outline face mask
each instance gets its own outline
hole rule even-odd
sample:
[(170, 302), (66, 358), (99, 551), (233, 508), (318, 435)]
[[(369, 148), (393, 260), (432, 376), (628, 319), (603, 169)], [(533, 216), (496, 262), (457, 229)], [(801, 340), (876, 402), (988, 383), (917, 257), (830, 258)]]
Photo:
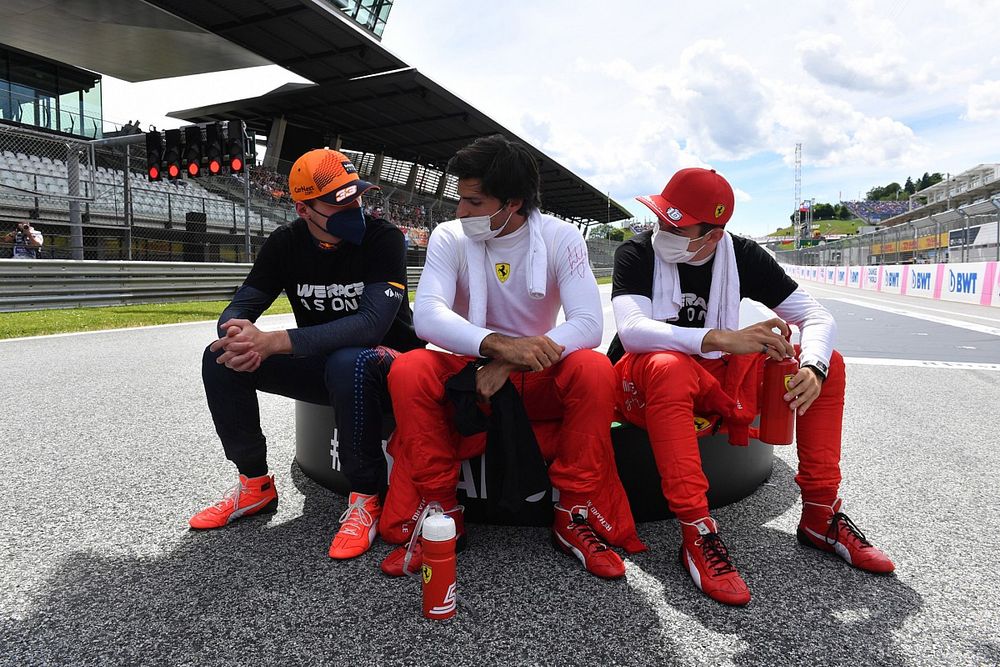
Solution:
[(704, 247), (700, 247), (692, 252), (688, 250), (689, 246), (696, 241), (706, 238), (708, 234), (694, 239), (690, 239), (657, 229), (653, 236), (652, 243), (655, 254), (662, 260), (669, 263), (686, 263), (698, 266), (702, 265), (711, 259), (712, 255), (696, 262), (691, 261)]
[[(321, 223), (309, 222), (324, 230), (328, 233), (355, 245), (361, 245), (366, 229), (363, 211), (359, 208), (351, 208), (336, 212), (328, 216), (324, 216), (315, 209), (311, 209), (321, 218)], [(319, 242), (319, 247), (325, 250), (323, 242)]]
[(494, 238), (501, 234), (511, 219), (513, 212), (509, 215), (507, 219), (501, 227), (495, 230), (491, 229), (491, 222), (492, 218), (503, 211), (503, 207), (499, 210), (490, 216), (475, 216), (460, 218), (463, 231), (467, 237), (473, 241), (479, 242), (483, 242)]

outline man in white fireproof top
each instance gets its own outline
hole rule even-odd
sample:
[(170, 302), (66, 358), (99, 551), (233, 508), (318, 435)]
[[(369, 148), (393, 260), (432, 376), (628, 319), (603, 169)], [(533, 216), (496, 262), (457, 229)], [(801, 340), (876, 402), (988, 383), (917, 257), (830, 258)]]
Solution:
[[(430, 237), (425, 266), (416, 293), (414, 325), (420, 337), (449, 352), (425, 350), (404, 354), (396, 360), (388, 382), (398, 426), (389, 449), (395, 461), (380, 530), (385, 542), (400, 543), (411, 537), (416, 517), (429, 502), (437, 502), (456, 519), (461, 548), (464, 544), (464, 524), (456, 496), (461, 460), (483, 453), (485, 436), (460, 437), (452, 418), (453, 409), (445, 394), (445, 382), (475, 360), (483, 364), (476, 374), (476, 394), (484, 404), (510, 379), (519, 393), (536, 433), (542, 457), (549, 462), (548, 477), (560, 494), (552, 530), (555, 545), (580, 559), (587, 571), (605, 578), (620, 578), (625, 572), (622, 560), (606, 543), (622, 546), (629, 552), (645, 549), (636, 534), (627, 500), (618, 478), (610, 438), (614, 407), (614, 372), (607, 358), (593, 350), (602, 339), (603, 317), (598, 288), (589, 264), (585, 240), (573, 225), (539, 212), (540, 177), (535, 159), (525, 146), (496, 135), (479, 139), (456, 153), (447, 169), (458, 178), (458, 219), (438, 225)], [(401, 547), (387, 557), (381, 568), (390, 575), (402, 575), (405, 549)], [(409, 563), (412, 570), (420, 564), (418, 553)], [(561, 307), (566, 321), (555, 325)]]

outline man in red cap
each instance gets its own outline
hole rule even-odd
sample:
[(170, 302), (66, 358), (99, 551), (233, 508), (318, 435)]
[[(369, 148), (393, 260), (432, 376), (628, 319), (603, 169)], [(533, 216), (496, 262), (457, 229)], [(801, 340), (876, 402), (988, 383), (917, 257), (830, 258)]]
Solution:
[[(713, 170), (691, 168), (678, 171), (660, 194), (637, 198), (657, 215), (659, 226), (620, 245), (615, 254), (612, 300), (618, 333), (609, 350), (618, 377), (617, 406), (627, 420), (647, 429), (668, 504), (682, 525), (681, 561), (698, 587), (713, 599), (729, 605), (744, 605), (750, 601), (750, 592), (734, 566), (709, 511), (693, 415), (725, 405), (731, 415), (757, 403), (757, 382), (738, 382), (733, 373), (753, 378), (767, 356), (777, 360), (797, 355), (801, 366), (783, 398), (798, 415), (797, 440), (799, 471), (796, 480), (802, 492), (803, 508), (797, 534), (802, 544), (837, 555), (855, 567), (875, 573), (891, 573), (894, 564), (868, 540), (841, 510), (842, 500), (838, 497), (845, 376), (843, 357), (832, 348), (837, 326), (829, 312), (792, 280), (769, 254), (753, 241), (729, 234), (724, 228), (734, 212), (734, 194), (728, 182)], [(779, 317), (739, 329), (739, 303), (745, 297), (771, 307)], [(800, 327), (801, 347), (791, 345), (789, 323)], [(720, 385), (738, 394), (718, 400)]]
[[(289, 187), (299, 219), (274, 231), (264, 243), (247, 277), (219, 319), (219, 338), (203, 352), (203, 376), (209, 407), (226, 455), (239, 470), (239, 481), (223, 500), (190, 518), (192, 529), (220, 528), (241, 517), (274, 510), (278, 504), (273, 475), (268, 474), (265, 439), (260, 426), (257, 390), (336, 407), (339, 460), (353, 490), (328, 554), (334, 558), (349, 558), (365, 553), (377, 532), (381, 506), (377, 495), (387, 476), (382, 446), (382, 413), (389, 405), (386, 380), (391, 363), (399, 353), (424, 346), (414, 333), (407, 291), (403, 234), (388, 221), (363, 216), (360, 195), (374, 186), (361, 180), (349, 159), (337, 151), (320, 149), (307, 152), (295, 162), (289, 175)], [(290, 302), (298, 328), (268, 332), (260, 331), (253, 323), (284, 290)]]

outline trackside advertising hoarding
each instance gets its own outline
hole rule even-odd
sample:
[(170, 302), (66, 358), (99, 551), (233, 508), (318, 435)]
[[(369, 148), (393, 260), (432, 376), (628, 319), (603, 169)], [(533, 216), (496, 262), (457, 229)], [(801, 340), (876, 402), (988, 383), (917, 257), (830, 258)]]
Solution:
[(856, 289), (991, 306), (1000, 307), (1000, 262), (976, 262), (970, 263), (859, 266), (817, 267), (782, 265), (788, 274), (797, 280), (844, 286)]

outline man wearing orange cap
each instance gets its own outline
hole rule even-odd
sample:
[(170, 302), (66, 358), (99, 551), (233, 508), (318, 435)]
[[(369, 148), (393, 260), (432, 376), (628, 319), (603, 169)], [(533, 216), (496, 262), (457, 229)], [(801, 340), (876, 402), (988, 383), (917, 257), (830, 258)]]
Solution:
[[(361, 180), (349, 159), (337, 151), (320, 149), (308, 152), (295, 162), (289, 175), (289, 187), (299, 219), (274, 231), (263, 245), (245, 281), (219, 319), (219, 338), (204, 351), (203, 378), (210, 409), (226, 454), (239, 470), (239, 482), (223, 500), (191, 517), (190, 526), (196, 529), (220, 528), (239, 518), (277, 509), (277, 497), (273, 475), (268, 474), (265, 439), (260, 427), (257, 390), (336, 407), (339, 459), (353, 490), (329, 553), (332, 558), (351, 558), (367, 551), (377, 530), (381, 507), (377, 493), (386, 478), (382, 441), (382, 413), (389, 405), (386, 380), (392, 360), (401, 352), (424, 346), (414, 333), (407, 291), (403, 234), (388, 221), (363, 216), (361, 194), (375, 186)], [(262, 332), (253, 323), (284, 290), (296, 319), (297, 329)]]
[[(658, 226), (623, 243), (615, 253), (612, 301), (618, 332), (609, 351), (619, 379), (616, 399), (624, 418), (647, 429), (667, 502), (682, 525), (681, 562), (699, 588), (713, 599), (729, 605), (747, 605), (751, 593), (734, 566), (709, 510), (694, 421), (695, 411), (718, 410), (729, 413), (731, 441), (736, 413), (756, 404), (757, 381), (734, 383), (736, 368), (752, 379), (767, 356), (777, 360), (797, 355), (801, 365), (783, 398), (798, 415), (797, 440), (799, 471), (796, 480), (802, 492), (803, 506), (797, 538), (804, 545), (837, 555), (855, 567), (874, 573), (891, 573), (894, 564), (864, 536), (841, 510), (839, 466), (845, 383), (844, 361), (833, 348), (836, 326), (830, 313), (796, 284), (766, 252), (753, 241), (728, 234), (724, 228), (733, 214), (734, 196), (730, 184), (713, 170), (693, 168), (677, 171), (660, 194), (637, 198), (657, 215)], [(772, 308), (779, 317), (739, 329), (739, 304), (746, 297)], [(801, 347), (789, 344), (789, 322), (801, 330)], [(718, 400), (720, 385), (738, 394)]]

